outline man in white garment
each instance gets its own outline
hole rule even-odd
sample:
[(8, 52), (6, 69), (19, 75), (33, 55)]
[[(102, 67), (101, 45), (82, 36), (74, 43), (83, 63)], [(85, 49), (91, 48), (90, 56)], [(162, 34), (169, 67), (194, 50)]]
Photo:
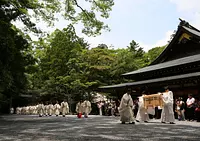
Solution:
[(149, 121), (149, 116), (147, 112), (147, 109), (145, 109), (144, 104), (143, 96), (138, 97), (139, 99), (138, 104), (139, 106), (136, 118), (137, 123), (138, 122), (142, 121), (147, 122)]
[(20, 108), (21, 107), (17, 107), (16, 110), (16, 114), (20, 114), (21, 113)]
[(78, 118), (81, 118), (82, 112), (83, 114), (84, 105), (81, 99), (76, 105), (76, 111), (78, 115)]
[(83, 102), (83, 109), (84, 117), (87, 118), (88, 118), (88, 116), (91, 111), (92, 110), (90, 101), (86, 100)]
[(162, 94), (162, 98), (164, 103), (161, 115), (161, 122), (164, 123), (169, 122), (171, 124), (175, 124), (174, 121), (175, 121), (173, 108), (173, 104), (174, 100), (173, 99), (173, 94), (171, 90), (170, 92), (168, 86), (166, 86), (165, 89), (165, 93)]
[(49, 107), (47, 101), (44, 106), (44, 115), (47, 116), (48, 114), (48, 109)]
[(43, 103), (39, 104), (38, 103), (37, 110), (40, 118), (41, 117), (44, 115), (44, 107)]
[(10, 108), (10, 114), (14, 114), (14, 108), (12, 108), (14, 107)]
[(56, 116), (58, 116), (60, 113), (60, 105), (58, 104), (58, 100), (54, 106), (54, 111)]
[(66, 100), (64, 100), (61, 104), (61, 111), (64, 118), (65, 116), (65, 115), (69, 113), (69, 106)]
[(34, 106), (29, 106), (29, 114), (31, 114), (32, 115), (34, 110)]
[(129, 88), (128, 87), (127, 93), (123, 95), (123, 96), (120, 103), (119, 109), (120, 117), (120, 122), (121, 120), (122, 124), (125, 124), (125, 122), (129, 122), (129, 124), (135, 124), (134, 120), (135, 122), (135, 119), (134, 118), (132, 109), (133, 105), (133, 101), (131, 97), (131, 95), (130, 95), (132, 90)]
[(51, 116), (54, 114), (54, 107), (52, 103), (50, 102), (48, 106), (48, 115)]

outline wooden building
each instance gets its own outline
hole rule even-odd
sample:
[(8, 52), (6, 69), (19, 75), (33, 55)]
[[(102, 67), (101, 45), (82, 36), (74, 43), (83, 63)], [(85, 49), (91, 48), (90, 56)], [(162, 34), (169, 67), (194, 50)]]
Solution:
[(176, 33), (171, 41), (162, 53), (148, 66), (141, 69), (135, 71), (122, 74), (122, 76), (135, 81), (133, 82), (120, 84), (108, 86), (103, 86), (99, 88), (99, 90), (112, 93), (119, 96), (123, 94), (125, 89), (127, 86), (132, 87), (136, 91), (134, 95), (140, 95), (143, 90), (147, 91), (151, 94), (164, 91), (163, 87), (167, 85), (173, 92), (175, 97), (183, 96), (185, 100), (190, 92), (195, 97), (200, 98), (200, 31), (194, 27), (187, 22), (182, 20), (178, 26)]

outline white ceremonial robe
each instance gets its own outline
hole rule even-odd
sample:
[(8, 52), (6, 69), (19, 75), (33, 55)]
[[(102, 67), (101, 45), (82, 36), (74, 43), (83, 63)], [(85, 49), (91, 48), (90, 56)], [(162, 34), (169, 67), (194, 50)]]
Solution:
[(14, 108), (10, 108), (10, 114), (14, 114)]
[(85, 117), (88, 117), (89, 113), (92, 111), (91, 104), (88, 100), (85, 100), (83, 103), (83, 112)]
[(48, 105), (44, 105), (44, 115), (48, 116), (46, 115), (48, 115), (48, 110), (49, 106)]
[(133, 105), (133, 101), (130, 95), (126, 93), (127, 94), (124, 94), (121, 100), (119, 110), (120, 116), (120, 120), (123, 122), (134, 122), (135, 119), (134, 118), (132, 109)]
[(55, 104), (54, 107), (54, 113), (57, 117), (60, 113), (60, 105), (59, 104)]
[(29, 106), (25, 107), (25, 114), (28, 115), (29, 113)]
[(22, 107), (22, 114), (26, 114), (26, 107)]
[(37, 109), (39, 116), (43, 116), (44, 114), (44, 105), (43, 104), (39, 104), (38, 106), (37, 104)]
[(149, 116), (147, 112), (147, 109), (145, 109), (144, 104), (143, 96), (142, 96), (138, 98), (140, 99), (139, 100), (138, 104), (139, 106), (136, 118), (137, 121), (149, 121)]
[(64, 116), (69, 113), (69, 107), (68, 103), (63, 101), (61, 104), (61, 111), (63, 116)]
[(33, 106), (33, 113), (35, 116), (38, 112), (37, 111), (37, 105), (35, 106)]
[(19, 107), (19, 114), (22, 114), (22, 107)]
[(16, 114), (20, 114), (20, 108), (18, 106), (16, 109)]
[(34, 106), (29, 106), (29, 114), (33, 114), (34, 110)]
[(175, 121), (173, 107), (173, 95), (172, 91), (168, 91), (168, 92), (163, 93), (162, 99), (163, 98), (164, 105), (162, 109), (161, 118), (161, 122), (173, 122)]
[(50, 116), (54, 114), (54, 108), (53, 104), (49, 104), (48, 107), (48, 115)]
[(78, 102), (76, 105), (76, 112), (79, 113), (83, 113), (83, 109), (84, 109), (83, 103)]

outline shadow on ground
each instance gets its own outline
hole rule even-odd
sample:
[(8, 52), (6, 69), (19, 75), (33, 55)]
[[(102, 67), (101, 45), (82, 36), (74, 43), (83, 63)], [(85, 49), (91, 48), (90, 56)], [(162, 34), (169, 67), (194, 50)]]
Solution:
[(127, 141), (132, 140), (137, 141), (145, 141), (143, 140), (152, 141), (159, 141), (157, 140), (166, 141), (170, 140), (181, 141), (187, 140), (194, 141), (200, 141), (200, 124), (193, 122), (190, 123), (186, 122), (182, 122), (175, 124), (177, 125), (162, 124), (158, 121), (153, 121), (150, 123), (136, 123), (136, 125), (126, 124), (120, 124), (119, 119), (115, 117), (104, 117), (92, 116), (87, 119), (78, 119), (74, 116), (62, 117), (42, 117), (42, 118), (35, 116), (18, 116), (15, 115), (11, 116), (4, 116), (0, 118), (0, 141), (27, 141), (31, 140), (38, 141), (84, 141), (101, 141), (106, 140), (110, 141), (123, 140)]

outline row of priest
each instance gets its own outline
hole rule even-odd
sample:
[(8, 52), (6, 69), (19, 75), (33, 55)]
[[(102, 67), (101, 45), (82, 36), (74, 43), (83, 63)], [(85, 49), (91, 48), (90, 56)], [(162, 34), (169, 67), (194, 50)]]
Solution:
[(129, 122), (131, 124), (135, 124), (135, 120), (139, 122), (140, 121), (148, 122), (149, 120), (149, 114), (156, 109), (153, 109), (158, 106), (162, 107), (161, 119), (161, 123), (165, 123), (168, 122), (171, 124), (175, 124), (174, 121), (175, 121), (173, 107), (173, 92), (169, 90), (168, 85), (166, 88), (165, 86), (165, 91), (166, 92), (152, 95), (143, 95), (139, 97), (139, 101), (138, 103), (139, 107), (136, 119), (134, 117), (133, 111), (132, 109), (133, 105), (133, 101), (130, 94), (131, 94), (131, 88), (128, 88), (126, 94), (124, 94), (121, 100), (120, 107), (119, 106), (120, 119), (123, 125), (125, 122)]

